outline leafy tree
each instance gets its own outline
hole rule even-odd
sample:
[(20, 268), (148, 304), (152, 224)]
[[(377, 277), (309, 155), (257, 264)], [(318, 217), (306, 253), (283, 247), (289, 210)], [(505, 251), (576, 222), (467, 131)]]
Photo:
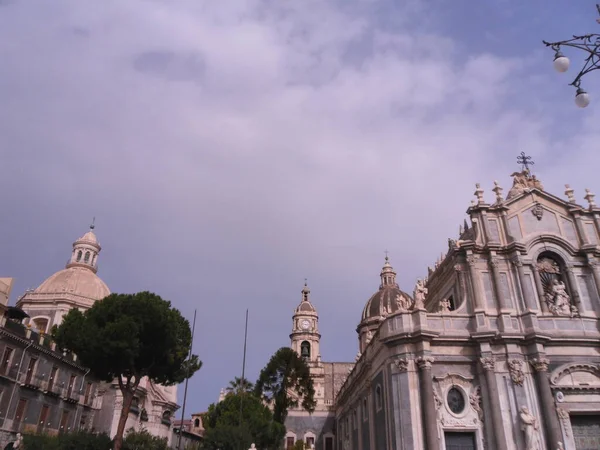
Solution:
[(282, 347), (274, 354), (267, 365), (261, 372), (255, 387), (255, 393), (263, 398), (269, 404), (274, 406), (274, 420), (282, 424), (284, 423), (290, 408), (299, 406), (300, 399), (302, 408), (311, 413), (315, 410), (316, 403), (314, 397), (314, 388), (308, 365), (294, 350), (288, 347)]
[(248, 381), (245, 377), (242, 381), (242, 377), (235, 377), (234, 380), (230, 381), (228, 386), (226, 389), (227, 393), (234, 393), (247, 392), (251, 392), (254, 390), (254, 386), (252, 382)]
[(147, 430), (135, 431), (132, 427), (126, 435), (123, 442), (122, 450), (168, 450), (167, 439), (165, 438), (161, 438), (151, 435)]
[[(279, 447), (285, 434), (285, 427), (281, 424), (274, 421), (272, 412), (260, 399), (250, 392), (228, 394), (223, 401), (210, 405), (207, 412), (203, 417), (203, 424), (205, 429), (203, 445), (205, 449), (235, 450), (246, 449), (254, 442), (258, 449), (275, 449)], [(240, 424), (240, 411), (242, 419)]]
[(76, 353), (82, 365), (88, 367), (94, 376), (109, 382), (116, 378), (123, 397), (123, 404), (114, 443), (114, 450), (121, 450), (126, 422), (135, 392), (142, 378), (147, 377), (154, 382), (164, 385), (178, 384), (195, 373), (201, 366), (201, 362), (195, 354), (188, 358), (188, 354), (191, 342), (191, 332), (189, 323), (169, 302), (150, 292), (141, 292), (136, 294), (112, 294), (100, 301), (83, 313), (76, 309), (71, 309), (60, 326), (53, 331), (54, 338), (61, 349)]

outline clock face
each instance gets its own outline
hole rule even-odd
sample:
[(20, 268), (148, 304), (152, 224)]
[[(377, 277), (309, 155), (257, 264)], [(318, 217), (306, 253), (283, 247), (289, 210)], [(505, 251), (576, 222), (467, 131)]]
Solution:
[(301, 325), (302, 329), (307, 330), (310, 328), (310, 322), (307, 320), (303, 320), (301, 323)]

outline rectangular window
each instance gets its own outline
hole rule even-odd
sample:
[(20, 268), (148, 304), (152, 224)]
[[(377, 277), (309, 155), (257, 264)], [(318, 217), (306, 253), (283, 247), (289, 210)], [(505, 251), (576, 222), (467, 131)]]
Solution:
[(26, 399), (21, 398), (18, 404), (13, 422), (13, 426), (15, 430), (18, 430), (21, 422), (23, 418), (25, 411), (26, 411), (27, 401)]
[(84, 404), (86, 405), (89, 403), (90, 399), (91, 391), (92, 387), (92, 383), (90, 382), (88, 382), (86, 386), (85, 394), (84, 399)]
[(61, 417), (60, 423), (59, 432), (67, 432), (69, 427), (68, 426), (68, 421), (70, 413), (69, 411), (65, 410), (63, 410)]
[(37, 362), (37, 358), (30, 358), (30, 359), (26, 375), (25, 384), (31, 384), (33, 376), (35, 371), (35, 367)]
[(54, 386), (58, 369), (57, 367), (53, 367), (51, 370), (50, 376), (48, 380), (47, 391), (52, 391)]
[(4, 353), (0, 368), (0, 374), (3, 375), (8, 375), (10, 362), (14, 351), (11, 347), (6, 347)]
[(38, 423), (38, 432), (44, 431), (43, 430), (47, 424), (48, 417), (49, 413), (49, 405), (43, 405), (42, 408), (39, 418)]
[(333, 450), (333, 438), (331, 437), (326, 437), (325, 440), (325, 450)]
[(67, 391), (67, 398), (72, 398), (72, 394), (75, 387), (76, 377), (76, 375), (71, 375)]
[(295, 443), (295, 440), (293, 436), (288, 436), (286, 440), (286, 448), (289, 450), (293, 448)]

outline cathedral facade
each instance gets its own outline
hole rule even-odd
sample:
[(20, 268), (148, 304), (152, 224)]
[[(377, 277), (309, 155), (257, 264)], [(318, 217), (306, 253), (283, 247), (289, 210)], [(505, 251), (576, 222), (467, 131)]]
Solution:
[(475, 199), (467, 210), (468, 218), (456, 239), (449, 239), (447, 251), (409, 293), (403, 292), (396, 282), (396, 274), (387, 257), (381, 273), (380, 290), (368, 300), (357, 328), (359, 345), (356, 363), (323, 363), (319, 353), (318, 317), (305, 288), (302, 301), (295, 312), (290, 345), (309, 362), (317, 391), (317, 411), (313, 414), (291, 410), (287, 422), (287, 448), (299, 438), (321, 450), (379, 450), (406, 449), (441, 450), (554, 450), (561, 449), (588, 450), (600, 448), (600, 209), (587, 189), (584, 206), (578, 203), (571, 188), (567, 185), (564, 199), (545, 191), (540, 181), (526, 169), (513, 174), (513, 185), (506, 196), (495, 181), (492, 202), (487, 202), (480, 186), (476, 184)]
[[(55, 325), (60, 325), (63, 318), (72, 307), (84, 311), (110, 294), (109, 287), (97, 276), (98, 258), (101, 248), (92, 226), (89, 231), (73, 243), (70, 258), (65, 268), (52, 275), (36, 288), (25, 292), (17, 301), (16, 306), (28, 315), (24, 323), (32, 333), (44, 335)], [(166, 387), (154, 383), (143, 377), (137, 389), (126, 425), (126, 431), (131, 428), (138, 430), (145, 429), (155, 436), (164, 437), (170, 442), (172, 438), (172, 419), (177, 408), (177, 386)], [(85, 423), (85, 428), (108, 433), (112, 438), (116, 434), (122, 403), (122, 396), (116, 380), (112, 383), (103, 383), (94, 393), (94, 406), (93, 417)], [(84, 427), (77, 422), (73, 429)], [(40, 372), (39, 376), (48, 376)]]

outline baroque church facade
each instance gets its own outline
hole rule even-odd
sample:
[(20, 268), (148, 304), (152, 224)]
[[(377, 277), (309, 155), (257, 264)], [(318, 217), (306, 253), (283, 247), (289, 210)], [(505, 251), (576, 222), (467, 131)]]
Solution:
[(313, 415), (299, 409), (288, 412), (286, 449), (301, 439), (318, 450), (383, 450), (387, 449), (474, 450), (587, 450), (600, 449), (600, 211), (591, 192), (586, 189), (586, 206), (580, 205), (567, 184), (564, 199), (545, 191), (540, 181), (526, 168), (513, 174), (513, 184), (506, 197), (498, 183), (494, 182), (492, 203), (487, 202), (479, 183), (467, 213), (471, 222), (460, 227), (459, 239), (448, 239), (448, 250), (416, 285), (411, 295), (401, 290), (396, 281), (396, 274), (387, 257), (381, 272), (381, 288), (368, 300), (357, 328), (359, 347), (355, 363), (328, 363), (321, 361), (317, 312), (311, 302), (306, 285), (293, 317), (291, 347), (308, 361), (315, 384), (317, 407)]
[[(89, 231), (73, 243), (70, 259), (65, 268), (53, 274), (36, 288), (25, 292), (16, 302), (16, 306), (28, 315), (23, 323), (33, 332), (42, 335), (49, 332), (54, 325), (60, 325), (63, 318), (72, 307), (84, 311), (110, 294), (109, 288), (97, 274), (98, 266), (98, 258), (101, 248), (92, 225)], [(144, 377), (139, 384), (126, 425), (126, 430), (133, 428), (137, 430), (145, 429), (153, 435), (165, 438), (170, 442), (172, 438), (172, 419), (177, 408), (177, 386), (166, 387), (154, 383)], [(116, 433), (122, 405), (122, 396), (116, 380), (111, 383), (102, 383), (94, 394), (94, 417), (85, 428), (108, 433), (112, 438)]]

